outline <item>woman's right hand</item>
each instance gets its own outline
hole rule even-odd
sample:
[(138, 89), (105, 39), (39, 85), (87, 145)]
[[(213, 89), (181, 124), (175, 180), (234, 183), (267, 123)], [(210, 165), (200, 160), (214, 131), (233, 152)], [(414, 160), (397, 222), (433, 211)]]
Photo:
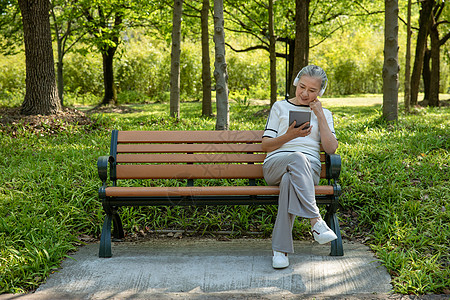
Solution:
[(308, 122), (295, 129), (295, 120), (289, 127), (285, 134), (282, 135), (275, 138), (263, 137), (262, 142), (262, 147), (263, 151), (268, 152), (274, 151), (279, 148), (284, 144), (289, 141), (295, 138), (308, 136), (311, 132), (312, 126), (306, 129), (304, 128), (310, 123)]
[(305, 128), (311, 123), (307, 122), (296, 128), (295, 129), (296, 121), (294, 121), (289, 127), (286, 133), (290, 138), (291, 139), (293, 139), (299, 137), (303, 137), (308, 136), (311, 132), (313, 126), (309, 126), (309, 127), (305, 129)]

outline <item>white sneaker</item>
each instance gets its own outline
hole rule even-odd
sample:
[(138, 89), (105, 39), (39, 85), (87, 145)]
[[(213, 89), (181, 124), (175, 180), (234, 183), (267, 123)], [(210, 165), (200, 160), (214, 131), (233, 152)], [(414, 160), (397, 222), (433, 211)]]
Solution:
[(335, 233), (329, 228), (324, 220), (321, 219), (317, 221), (312, 229), (312, 232), (315, 240), (320, 244), (324, 244), (333, 240), (337, 239), (337, 237)]
[(285, 268), (289, 266), (289, 262), (287, 254), (281, 252), (275, 251), (273, 251), (273, 268), (278, 269)]

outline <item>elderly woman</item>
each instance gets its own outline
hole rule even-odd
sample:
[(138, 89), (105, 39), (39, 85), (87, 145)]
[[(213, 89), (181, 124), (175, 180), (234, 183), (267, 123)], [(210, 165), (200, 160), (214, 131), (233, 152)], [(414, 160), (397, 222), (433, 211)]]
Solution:
[[(310, 219), (313, 235), (316, 241), (322, 244), (335, 240), (337, 236), (322, 219), (315, 201), (315, 193), (314, 186), (319, 183), (321, 167), (319, 152), (321, 143), (326, 152), (331, 154), (335, 152), (338, 146), (334, 131), (333, 120), (331, 112), (323, 107), (317, 97), (323, 95), (327, 85), (327, 76), (323, 69), (317, 66), (310, 65), (303, 68), (298, 74), (293, 83), (296, 87), (295, 98), (276, 102), (271, 109), (266, 125), (262, 142), (262, 147), (267, 153), (263, 166), (265, 180), (270, 185), (280, 185), (278, 212), (272, 236), (273, 262), (273, 268), (286, 268), (289, 264), (287, 253), (294, 253), (292, 233), (293, 224), (296, 216)], [(295, 123), (289, 124), (289, 111), (311, 111), (310, 121), (298, 127)]]

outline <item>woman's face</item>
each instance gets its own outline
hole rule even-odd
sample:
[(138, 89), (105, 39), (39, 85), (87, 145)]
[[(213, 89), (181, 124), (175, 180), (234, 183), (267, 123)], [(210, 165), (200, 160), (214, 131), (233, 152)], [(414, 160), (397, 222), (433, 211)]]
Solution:
[(307, 75), (303, 75), (300, 79), (296, 89), (296, 97), (299, 103), (300, 104), (305, 105), (309, 105), (309, 103), (315, 100), (319, 94), (321, 86), (321, 78), (311, 77)]

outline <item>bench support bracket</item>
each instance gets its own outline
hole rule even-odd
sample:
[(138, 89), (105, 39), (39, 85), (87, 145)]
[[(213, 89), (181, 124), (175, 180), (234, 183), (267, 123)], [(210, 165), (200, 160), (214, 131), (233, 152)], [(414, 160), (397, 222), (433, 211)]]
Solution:
[(111, 229), (112, 215), (110, 214), (106, 214), (103, 225), (101, 236), (99, 253), (99, 257), (104, 258), (108, 258), (112, 256), (111, 247)]

